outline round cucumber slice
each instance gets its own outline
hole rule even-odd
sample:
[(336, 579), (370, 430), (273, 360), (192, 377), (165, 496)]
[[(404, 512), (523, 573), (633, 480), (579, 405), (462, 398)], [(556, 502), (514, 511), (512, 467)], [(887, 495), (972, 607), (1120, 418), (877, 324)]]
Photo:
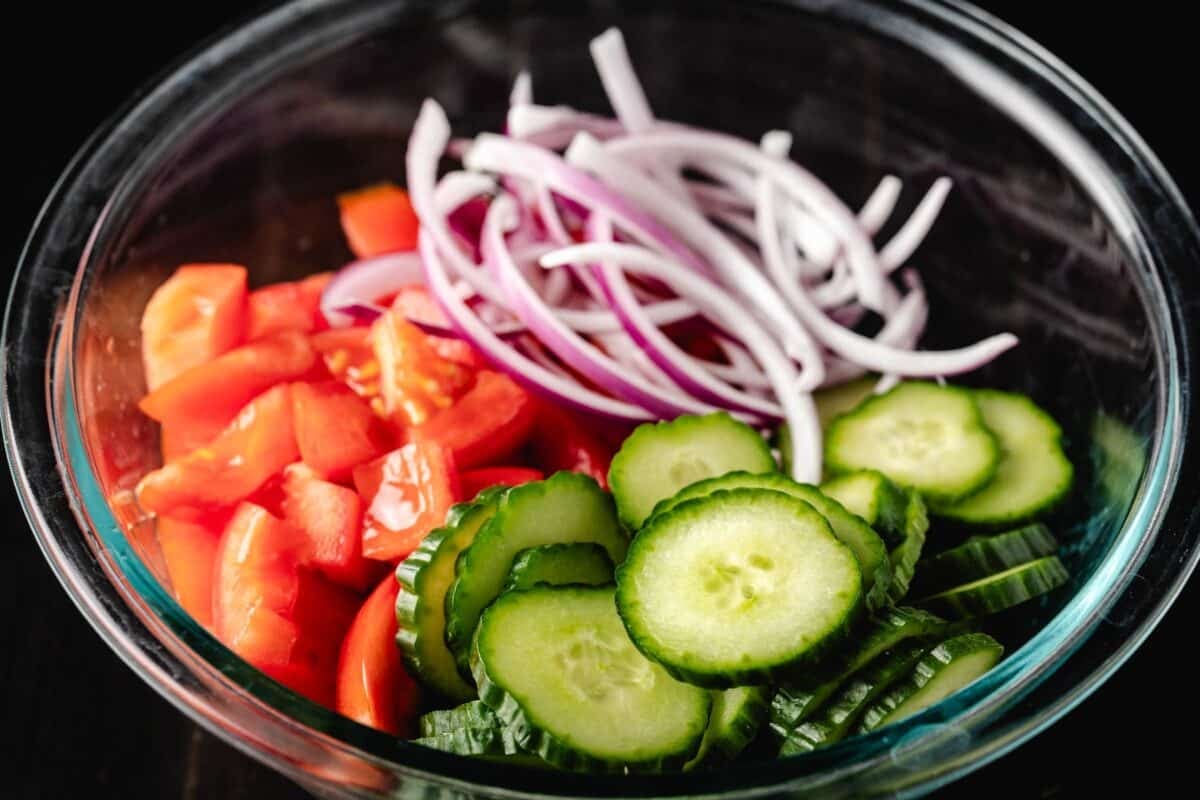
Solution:
[(919, 601), (919, 605), (937, 613), (958, 619), (967, 619), (997, 613), (1048, 593), (1066, 583), (1070, 577), (1069, 572), (1057, 556), (1049, 556), (1017, 566), (1005, 571), (931, 596)]
[(624, 442), (612, 460), (609, 472), (609, 483), (623, 523), (632, 531), (638, 530), (659, 501), (672, 496), (682, 488), (694, 482), (740, 470), (753, 473), (773, 471), (776, 465), (767, 443), (757, 431), (723, 412), (700, 416), (681, 416), (671, 421), (640, 425)]
[(835, 474), (865, 469), (876, 469), (897, 483), (917, 489), (928, 499), (948, 503), (963, 499), (986, 485), (996, 471), (1000, 453), (995, 437), (985, 426), (971, 393), (961, 388), (921, 382), (903, 382), (885, 394), (871, 397), (854, 410), (837, 418), (830, 427), (825, 444), (826, 467)]
[(612, 587), (539, 587), (501, 595), (481, 616), (471, 662), (482, 699), (511, 730), (520, 746), (565, 769), (617, 771), (648, 771), (681, 766), (695, 755), (708, 723), (711, 704), (710, 692), (675, 680), (662, 667), (642, 655), (628, 637), (615, 609)]
[(461, 728), (435, 735), (412, 740), (415, 744), (460, 755), (471, 756), (510, 756), (524, 753), (511, 730), (497, 724), (485, 727)]
[(541, 545), (565, 542), (594, 542), (604, 547), (613, 563), (623, 561), (628, 542), (618, 523), (611, 498), (591, 477), (571, 472), (559, 472), (543, 481), (531, 482), (508, 490), (500, 500), (495, 513), (459, 558), (456, 577), (446, 596), (446, 641), (462, 672), (470, 674), (469, 659), (471, 638), (482, 610), (502, 592), (515, 558), (523, 550)]
[(992, 525), (1016, 524), (1054, 507), (1069, 491), (1073, 481), (1073, 468), (1061, 446), (1062, 431), (1053, 418), (1026, 396), (993, 390), (974, 390), (972, 394), (980, 410), (985, 424), (998, 438), (1001, 455), (995, 474), (986, 487), (966, 498), (953, 503), (936, 503), (934, 507), (935, 514), (969, 524)]
[(580, 584), (585, 585), (605, 585), (613, 582), (613, 564), (606, 550), (601, 545), (589, 542), (574, 542), (538, 546), (521, 551), (516, 556), (505, 587), (505, 591), (524, 590), (540, 583), (552, 585)]
[(858, 562), (851, 550), (836, 538), (825, 519), (810, 504), (777, 491), (754, 489), (722, 490), (682, 504), (653, 519), (632, 543), (627, 561), (616, 569), (618, 611), (637, 647), (682, 680), (713, 688), (760, 684), (822, 654), (844, 638), (862, 603), (862, 580)]
[(826, 430), (834, 419), (858, 407), (868, 398), (872, 396), (879, 379), (879, 375), (869, 375), (832, 387), (818, 390), (813, 396), (822, 430)]
[(906, 536), (905, 524), (909, 496), (881, 473), (874, 470), (863, 470), (835, 478), (822, 484), (820, 488), (823, 493), (842, 504), (845, 509), (860, 517), (878, 532), (888, 546), (894, 547), (902, 543)]
[(473, 541), (481, 528), (493, 515), (499, 495), (484, 492), (474, 503), (455, 505), (447, 516), (453, 522), (430, 533), (414, 551), (397, 567), (396, 576), (401, 585), (396, 604), (398, 626), (397, 641), (407, 668), (425, 687), (453, 701), (461, 702), (475, 696), (474, 688), (464, 679), (446, 642), (446, 593), (455, 577), (455, 567), (458, 557)]
[(979, 633), (968, 633), (946, 640), (932, 649), (919, 660), (909, 675), (900, 681), (864, 713), (857, 732), (868, 732), (901, 720), (937, 703), (969, 684), (990, 670), (1002, 657), (1004, 648), (992, 637)]
[(892, 567), (883, 540), (870, 526), (812, 485), (799, 483), (780, 473), (753, 474), (739, 471), (691, 484), (657, 505), (651, 518), (664, 514), (684, 502), (709, 495), (716, 491), (745, 488), (779, 491), (802, 500), (817, 510), (828, 522), (835, 536), (853, 552), (861, 568), (865, 601), (869, 611), (881, 608), (888, 603), (890, 585), (892, 581)]
[(900, 602), (907, 594), (915, 573), (925, 543), (929, 522), (925, 504), (917, 492), (907, 492), (907, 500), (903, 527), (904, 535), (902, 542), (890, 552), (889, 558), (892, 569), (892, 582), (889, 588), (889, 599), (894, 603)]

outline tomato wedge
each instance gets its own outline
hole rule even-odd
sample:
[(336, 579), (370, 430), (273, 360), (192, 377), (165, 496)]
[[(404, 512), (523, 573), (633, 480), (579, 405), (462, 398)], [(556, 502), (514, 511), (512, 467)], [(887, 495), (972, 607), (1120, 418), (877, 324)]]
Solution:
[(353, 472), (354, 483), (366, 506), (364, 517), (363, 554), (369, 558), (387, 561), (396, 561), (409, 555), (430, 531), (444, 523), (447, 512), (458, 496), (457, 478), (451, 454), (438, 443), (418, 440), (411, 442), (372, 462), (357, 467)]
[(384, 183), (341, 195), (337, 197), (342, 228), (352, 252), (359, 258), (367, 258), (391, 252), (415, 250), (417, 244), (418, 220), (407, 193), (393, 184)]
[(181, 267), (153, 293), (143, 312), (141, 323), (143, 365), (147, 388), (152, 391), (192, 368), (210, 361), (240, 344), (245, 334), (247, 295), (247, 273), (244, 267), (231, 264), (192, 264)]
[(583, 473), (592, 476), (603, 488), (607, 488), (607, 474), (614, 450), (569, 412), (548, 403), (542, 403), (530, 438), (535, 461), (548, 473), (565, 470)]
[(170, 462), (143, 477), (136, 489), (137, 501), (145, 511), (166, 514), (182, 506), (207, 507), (232, 505), (252, 494), (285, 466), (299, 457), (294, 430), (290, 386), (282, 385), (266, 391), (244, 407), (231, 424), (208, 445)]
[[(421, 285), (401, 287), (390, 308), (410, 321), (421, 322), (449, 329), (451, 324), (441, 308), (425, 286)], [(488, 363), (481, 353), (464, 339), (426, 334), (427, 343), (441, 358), (476, 369), (486, 367)]]
[(160, 515), (156, 521), (156, 531), (159, 544), (176, 599), (188, 614), (205, 627), (211, 629), (213, 625), (212, 608), (213, 579), (217, 549), (225, 525), (229, 518), (228, 512), (201, 516), (195, 520)]
[(378, 365), (383, 413), (399, 424), (421, 425), (440, 410), (448, 408), (468, 389), (475, 377), (474, 371), (438, 355), (422, 330), (395, 311), (387, 311), (371, 325), (371, 341)]
[(337, 674), (336, 691), (336, 711), (360, 723), (397, 736), (408, 737), (414, 735), (420, 697), (419, 687), (405, 670), (395, 640), (398, 629), (395, 608), (399, 585), (394, 576), (389, 574), (383, 579), (361, 607), (342, 643)]
[(316, 354), (304, 335), (289, 331), (270, 338), (242, 346), (204, 364), (189, 369), (144, 397), (138, 404), (142, 411), (153, 419), (168, 425), (222, 426), (228, 423), (249, 401), (276, 384), (305, 376), (316, 364)]
[(460, 473), (459, 480), (463, 498), (468, 499), (473, 498), (482, 490), (492, 486), (500, 485), (510, 487), (533, 481), (542, 480), (545, 475), (539, 470), (527, 467), (513, 466), (501, 466), (476, 469)]
[(250, 292), (248, 300), (248, 320), (246, 338), (252, 342), (287, 330), (310, 334), (327, 326), (320, 310), (320, 298), (325, 287), (333, 277), (332, 273), (327, 272), (310, 276), (300, 281), (276, 283)]
[(387, 424), (361, 399), (349, 388), (340, 383), (331, 381), (319, 384), (295, 383), (292, 388), (293, 411), (297, 443), (302, 461), (320, 476), (336, 481), (347, 479), (352, 468), (362, 463), (377, 458), (394, 447), (396, 436)]
[(331, 581), (357, 591), (365, 591), (377, 578), (383, 564), (365, 558), (362, 553), (362, 502), (354, 490), (323, 480), (304, 464), (292, 464), (284, 470), (281, 508), (284, 518), (291, 526), (305, 535), (309, 546), (307, 562)]
[(326, 706), (333, 706), (337, 653), (331, 643), (341, 640), (356, 612), (357, 598), (303, 566), (307, 546), (304, 536), (262, 508), (245, 502), (238, 507), (224, 531), (217, 555), (212, 619), (217, 637), (238, 655), (257, 668), (296, 691)]
[(439, 413), (418, 430), (422, 438), (439, 442), (453, 453), (455, 465), (461, 470), (499, 462), (521, 448), (534, 425), (537, 414), (537, 404), (533, 396), (505, 375), (487, 370), (479, 372), (475, 385), (451, 407)]

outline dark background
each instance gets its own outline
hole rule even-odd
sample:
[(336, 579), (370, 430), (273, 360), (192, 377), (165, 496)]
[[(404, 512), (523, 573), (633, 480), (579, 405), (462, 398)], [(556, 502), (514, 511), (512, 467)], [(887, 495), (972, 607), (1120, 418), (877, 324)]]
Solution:
[[(116, 659), (78, 614), (45, 566), (5, 478), (0, 493), (8, 537), (0, 556), (0, 796), (17, 799), (82, 797), (147, 798), (301, 798), (299, 789), (201, 731), (151, 691)], [(6, 284), (26, 231), (59, 172), (90, 131), (152, 76), (197, 43), (245, 15), (246, 3), (211, 0), (178, 4), (22, 4), (23, 18), (6, 26), (4, 83), (5, 127), (9, 155), (2, 171), (9, 206), (0, 255), (0, 279)], [(1172, 733), (1196, 717), (1193, 619), (1200, 610), (1200, 588), (1192, 586), (1159, 629), (1123, 669), (1086, 703), (1032, 743), (941, 793), (938, 797), (1071, 797), (1109, 794), (1126, 775), (1153, 775), (1150, 792), (1184, 796), (1194, 771), (1192, 736)], [(1200, 160), (1195, 154), (1194, 33), (1171, 3), (1144, 3), (1140, 12), (1125, 4), (1088, 4), (1086, 14), (1055, 14), (1056, 4), (988, 1), (979, 4), (1023, 30), (1075, 68), (1132, 121), (1173, 174), (1194, 206), (1200, 198)]]

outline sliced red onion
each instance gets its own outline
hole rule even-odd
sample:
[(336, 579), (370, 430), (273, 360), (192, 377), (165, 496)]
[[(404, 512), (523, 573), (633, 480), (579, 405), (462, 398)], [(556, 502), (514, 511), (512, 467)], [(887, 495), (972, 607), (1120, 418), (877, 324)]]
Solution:
[(470, 168), (502, 174), (510, 174), (534, 181), (542, 180), (552, 190), (592, 209), (602, 210), (624, 229), (645, 243), (668, 252), (702, 274), (711, 274), (711, 267), (659, 222), (602, 183), (569, 164), (557, 155), (527, 143), (514, 141), (489, 134), (482, 134), (464, 160)]
[[(741, 411), (777, 420), (782, 416), (782, 409), (779, 405), (740, 392), (718, 379), (695, 363), (694, 359), (680, 348), (645, 315), (622, 271), (614, 265), (602, 262), (592, 268), (610, 304), (632, 341), (676, 386), (693, 396), (727, 409)], [(611, 224), (600, 214), (594, 214), (589, 227), (589, 238), (598, 242), (612, 242)], [(713, 291), (721, 291), (714, 286)]]
[(515, 78), (510, 94), (509, 101), (510, 107), (527, 106), (532, 105), (533, 99), (532, 79), (530, 73), (526, 70), (521, 70)]
[(727, 285), (735, 289), (750, 305), (769, 319), (773, 328), (784, 338), (785, 346), (795, 353), (802, 365), (805, 379), (815, 388), (823, 378), (823, 363), (819, 351), (808, 332), (801, 326), (766, 280), (744, 253), (697, 211), (677, 203), (652, 180), (606, 152), (600, 143), (586, 134), (579, 134), (569, 147), (566, 156), (568, 160), (598, 175), (606, 183), (616, 186), (657, 217), (673, 227), (688, 244), (707, 255)]
[(331, 327), (346, 327), (358, 321), (371, 321), (385, 310), (375, 305), (374, 301), (395, 293), (405, 286), (424, 283), (424, 275), (420, 255), (414, 252), (403, 252), (383, 255), (351, 262), (336, 273), (321, 294), (320, 311)]
[(516, 139), (528, 142), (550, 150), (559, 150), (566, 147), (578, 132), (585, 131), (602, 139), (623, 135), (625, 130), (621, 123), (611, 118), (580, 112), (566, 106), (541, 106), (532, 104), (511, 107), (505, 120), (509, 135)]
[(820, 425), (811, 395), (793, 390), (799, 376), (791, 361), (780, 349), (771, 335), (727, 293), (715, 290), (712, 284), (683, 266), (646, 248), (628, 244), (606, 243), (589, 243), (565, 248), (543, 257), (541, 262), (546, 268), (576, 261), (588, 263), (612, 262), (624, 269), (653, 277), (669, 285), (681, 296), (692, 301), (706, 313), (723, 320), (762, 366), (774, 389), (790, 427), (793, 455), (792, 476), (798, 481), (819, 482), (821, 475), (822, 447)]
[(885, 175), (859, 211), (858, 215), (859, 223), (868, 234), (875, 235), (884, 226), (892, 214), (899, 199), (903, 186), (902, 180), (892, 175)]
[(1017, 344), (1017, 338), (1009, 333), (992, 336), (968, 347), (956, 350), (909, 352), (863, 336), (832, 321), (809, 297), (804, 290), (788, 279), (777, 232), (774, 228), (776, 217), (770, 191), (760, 193), (760, 233), (765, 265), (783, 294), (792, 305), (803, 322), (823, 344), (844, 358), (867, 369), (883, 373), (892, 372), (908, 376), (928, 377), (959, 374), (978, 368)]
[[(640, 421), (653, 418), (644, 408), (601, 394), (552, 372), (519, 353), (494, 334), (475, 314), (455, 290), (431, 229), (423, 224), (419, 234), (419, 245), (426, 284), (456, 330), (496, 366), (526, 385), (568, 406), (592, 413), (629, 421)], [(410, 138), (406, 161), (410, 182), (413, 174), (428, 174), (430, 161), (434, 167), (449, 138), (450, 128), (444, 113), (437, 103), (427, 99), (423, 105)], [(426, 209), (433, 214), (441, 214), (436, 208), (431, 208), (433, 191), (430, 186)]]
[(885, 314), (890, 308), (885, 288), (886, 280), (871, 242), (854, 215), (827, 185), (793, 161), (780, 162), (765, 155), (752, 145), (731, 136), (707, 131), (683, 130), (656, 131), (612, 140), (604, 146), (615, 154), (657, 158), (665, 156), (686, 159), (688, 163), (711, 161), (728, 161), (757, 173), (764, 173), (795, 201), (803, 205), (842, 239), (849, 264), (856, 283), (860, 302), (870, 310)]
[(505, 293), (510, 307), (529, 329), (548, 349), (595, 384), (617, 396), (626, 398), (659, 417), (673, 417), (682, 414), (707, 413), (715, 409), (679, 392), (667, 392), (621, 366), (562, 323), (532, 288), (513, 261), (504, 238), (506, 230), (511, 230), (517, 224), (517, 209), (510, 197), (502, 195), (494, 200), (485, 221), (482, 245), (486, 261), (497, 283)]
[(936, 180), (905, 223), (879, 253), (880, 262), (886, 272), (891, 272), (903, 265), (911, 256), (927, 236), (938, 216), (952, 187), (952, 181), (947, 177), (941, 177)]

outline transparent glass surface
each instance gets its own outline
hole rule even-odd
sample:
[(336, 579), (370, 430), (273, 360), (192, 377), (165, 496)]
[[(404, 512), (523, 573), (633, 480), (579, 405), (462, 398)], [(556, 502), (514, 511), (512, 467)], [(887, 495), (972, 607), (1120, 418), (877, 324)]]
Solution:
[[(130, 667), (185, 713), (241, 749), (327, 797), (790, 795), (837, 797), (916, 794), (930, 789), (1026, 740), (1085, 697), (1144, 639), (1189, 576), (1196, 560), (1196, 456), (1182, 448), (1194, 424), (1195, 324), (1199, 232), (1176, 188), (1136, 134), (1085, 84), (1037, 46), (965, 5), (936, 2), (381, 2), (334, 0), (285, 5), (197, 52), (99, 131), (67, 170), (35, 227), (12, 289), (5, 326), (4, 432), (17, 486), (46, 557), (82, 612)], [(255, 285), (337, 267), (348, 259), (331, 199), (336, 193), (384, 178), (402, 182), (405, 142), (421, 101), (431, 95), (444, 104), (459, 136), (499, 128), (513, 75), (528, 67), (538, 101), (607, 110), (586, 48), (591, 36), (620, 24), (658, 115), (751, 136), (784, 126), (796, 136), (794, 154), (856, 205), (886, 171), (907, 181), (900, 220), (935, 176), (955, 179), (953, 200), (916, 261), (932, 293), (930, 346), (960, 344), (1004, 328), (1019, 333), (1023, 346), (969, 380), (1028, 392), (1063, 422), (1079, 488), (1050, 523), (1064, 536), (1073, 582), (1046, 602), (1006, 613), (992, 624), (1011, 654), (984, 679), (905, 722), (809, 755), (735, 765), (710, 774), (576, 777), (459, 758), (393, 740), (314, 705), (248, 667), (191, 620), (172, 599), (150, 521), (141, 519), (127, 492), (158, 459), (157, 432), (134, 405), (143, 392), (137, 322), (149, 293), (182, 261), (233, 261), (248, 265)]]

